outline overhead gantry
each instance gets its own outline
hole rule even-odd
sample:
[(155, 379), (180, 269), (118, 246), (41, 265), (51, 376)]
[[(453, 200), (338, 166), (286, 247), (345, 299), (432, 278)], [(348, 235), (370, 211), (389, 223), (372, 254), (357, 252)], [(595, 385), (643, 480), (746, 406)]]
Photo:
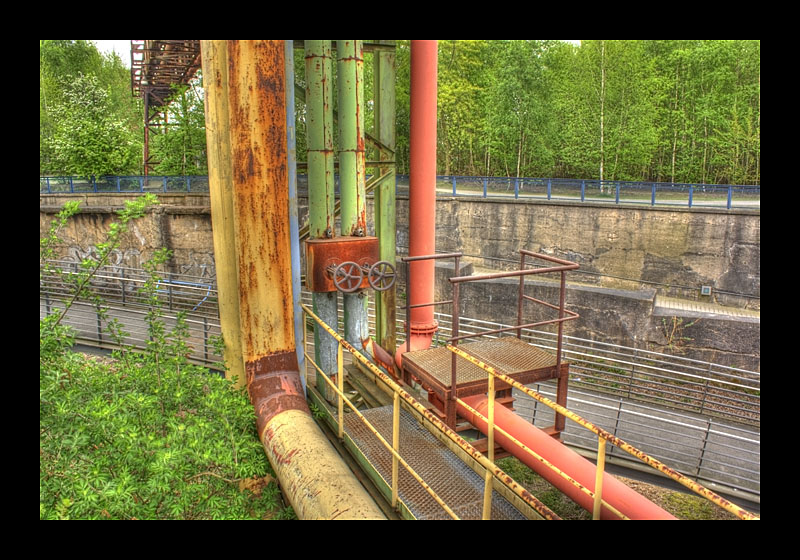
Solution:
[(150, 129), (158, 125), (160, 118), (168, 103), (168, 99), (173, 92), (173, 85), (187, 85), (201, 66), (200, 40), (131, 40), (131, 87), (134, 96), (143, 98), (144, 108), (144, 174), (148, 176), (153, 164), (149, 150)]

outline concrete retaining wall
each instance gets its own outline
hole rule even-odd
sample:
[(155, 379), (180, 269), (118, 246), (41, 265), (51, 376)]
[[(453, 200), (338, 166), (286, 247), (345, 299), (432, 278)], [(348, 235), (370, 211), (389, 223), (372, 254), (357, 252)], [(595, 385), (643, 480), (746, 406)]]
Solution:
[[(567, 334), (626, 345), (684, 352), (691, 357), (760, 370), (760, 322), (751, 320), (685, 319), (653, 314), (655, 293), (756, 309), (760, 307), (760, 215), (758, 211), (654, 208), (639, 206), (591, 205), (563, 202), (442, 198), (437, 201), (437, 252), (462, 251), (475, 270), (517, 268), (522, 248), (578, 262), (581, 273), (571, 273), (567, 301), (582, 319), (568, 323)], [(120, 249), (113, 256), (112, 264), (139, 268), (157, 248), (166, 247), (174, 251), (170, 271), (215, 279), (209, 199), (207, 195), (161, 194), (161, 204), (134, 225)], [(68, 199), (81, 198), (82, 210), (63, 231), (62, 257), (78, 261), (96, 249), (119, 207), (132, 195), (86, 194), (82, 195), (40, 195), (40, 232), (44, 234), (52, 217)], [(463, 292), (465, 299), (463, 314), (500, 322), (516, 315), (516, 289), (505, 281), (475, 283)], [(398, 254), (404, 254), (408, 245), (407, 199), (397, 199)], [(547, 281), (529, 284), (546, 295), (554, 289)], [(711, 298), (700, 297), (700, 286), (712, 286)], [(300, 201), (301, 224), (305, 213), (305, 201)]]

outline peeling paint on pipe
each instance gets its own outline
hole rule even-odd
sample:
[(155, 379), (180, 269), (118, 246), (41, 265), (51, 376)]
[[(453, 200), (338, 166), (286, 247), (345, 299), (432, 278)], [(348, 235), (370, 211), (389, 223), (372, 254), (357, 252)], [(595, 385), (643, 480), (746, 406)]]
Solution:
[[(410, 134), (409, 244), (409, 257), (435, 254), (436, 163), (437, 118), (438, 41), (411, 40)], [(399, 347), (395, 360), (400, 366), (403, 352), (428, 348), (438, 327), (434, 317), (434, 308), (429, 306), (411, 309), (411, 316), (405, 319), (410, 322), (410, 340)], [(408, 282), (408, 294), (411, 306), (434, 302), (434, 278), (435, 264), (433, 260), (410, 262)]]
[(300, 520), (374, 520), (385, 519), (384, 515), (360, 484), (316, 424), (306, 403), (294, 352), (284, 352), (268, 356), (248, 365), (248, 390), (257, 413), (258, 433), (285, 495)]
[[(306, 92), (307, 154), (309, 193), (308, 209), (309, 223), (309, 238), (314, 239), (335, 237), (334, 223), (335, 217), (333, 117), (331, 46), (330, 40), (306, 40), (304, 44), (305, 52)], [(326, 333), (315, 328), (314, 341), (316, 361), (327, 375), (333, 375), (336, 370), (336, 341)], [(313, 292), (312, 297), (314, 309), (328, 324), (338, 325), (338, 306), (336, 293), (323, 293)], [(318, 391), (330, 402), (334, 396), (324, 382), (317, 384)]]
[(285, 57), (283, 41), (227, 41), (225, 49), (216, 50), (224, 60), (203, 60), (211, 65), (225, 65), (229, 74), (227, 87), (212, 102), (223, 104), (230, 117), (229, 138), (212, 137), (218, 142), (229, 142), (231, 154), (228, 163), (233, 184), (233, 223), (214, 223), (214, 228), (231, 228), (237, 260), (242, 351), (248, 393), (255, 408), (259, 437), (286, 497), (300, 519), (386, 519), (382, 512), (350, 470), (314, 421), (305, 400), (298, 365), (295, 342), (288, 202), (287, 138), (285, 104)]

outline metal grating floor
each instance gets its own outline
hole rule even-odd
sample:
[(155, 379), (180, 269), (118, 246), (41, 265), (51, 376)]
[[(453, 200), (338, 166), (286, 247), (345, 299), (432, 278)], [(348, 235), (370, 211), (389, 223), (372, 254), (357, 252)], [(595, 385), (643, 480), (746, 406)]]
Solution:
[[(508, 376), (526, 383), (549, 378), (555, 377), (556, 356), (533, 346), (514, 337), (504, 337), (495, 339), (484, 339), (459, 345), (459, 348)], [(414, 375), (422, 377), (441, 390), (451, 389), (451, 367), (453, 354), (445, 347), (435, 347), (429, 349), (410, 352), (403, 355), (404, 364)], [(483, 369), (460, 357), (456, 357), (456, 384), (459, 388), (459, 395), (466, 394), (461, 388), (471, 387), (467, 390), (471, 395), (486, 391), (488, 375)]]
[[(400, 451), (402, 456), (420, 476), (461, 519), (481, 519), (483, 500), (484, 479), (473, 471), (423, 427), (406, 411), (401, 410), (400, 421)], [(391, 487), (391, 454), (354, 414), (347, 414), (345, 418), (345, 430), (383, 480)], [(416, 518), (422, 520), (451, 519), (430, 494), (400, 465), (399, 498)], [(369, 409), (362, 412), (367, 419), (388, 442), (392, 441), (392, 406)], [(526, 519), (521, 513), (495, 491), (492, 502), (492, 519), (505, 520)]]

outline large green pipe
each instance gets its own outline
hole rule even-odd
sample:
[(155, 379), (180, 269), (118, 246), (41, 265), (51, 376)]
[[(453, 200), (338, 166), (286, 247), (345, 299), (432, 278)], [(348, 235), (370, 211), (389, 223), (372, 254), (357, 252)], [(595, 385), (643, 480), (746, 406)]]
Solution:
[[(394, 172), (395, 124), (395, 84), (396, 80), (395, 59), (395, 51), (386, 49), (373, 53), (374, 69), (374, 133), (380, 141), (379, 160), (390, 162), (380, 167), (379, 176), (391, 171), (391, 175), (376, 188), (374, 199), (374, 210), (375, 230), (379, 240), (380, 259), (396, 265), (396, 201), (395, 194), (396, 182)], [(392, 355), (396, 348), (396, 285), (388, 290), (375, 294), (376, 320), (376, 341)]]
[[(341, 208), (341, 232), (343, 236), (351, 236), (362, 237), (366, 235), (365, 155), (364, 130), (363, 43), (359, 40), (338, 40), (336, 44), (337, 48), (337, 82), (339, 138), (339, 176)], [(369, 340), (369, 330), (367, 310), (368, 299), (366, 291), (343, 294), (345, 334), (345, 339), (360, 349)]]
[[(334, 224), (335, 190), (334, 163), (331, 46), (330, 41), (306, 40), (304, 44), (305, 52), (308, 180), (309, 188), (309, 239), (335, 237)], [(316, 361), (325, 373), (333, 375), (336, 370), (337, 344), (335, 339), (319, 328), (315, 328), (314, 340)], [(327, 293), (314, 292), (312, 296), (314, 312), (328, 325), (338, 325), (337, 292)], [(325, 398), (333, 397), (327, 385), (323, 382), (317, 384), (317, 389)]]

